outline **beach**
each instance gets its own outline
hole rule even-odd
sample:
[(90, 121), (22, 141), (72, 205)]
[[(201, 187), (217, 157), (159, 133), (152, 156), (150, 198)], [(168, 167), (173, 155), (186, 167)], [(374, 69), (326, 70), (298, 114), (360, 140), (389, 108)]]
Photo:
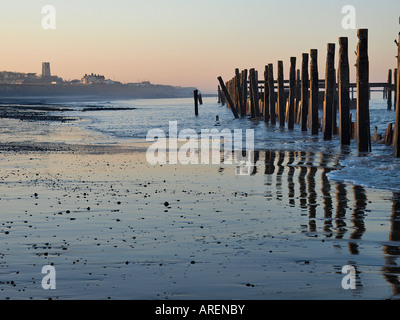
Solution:
[[(62, 114), (62, 118), (40, 118), (25, 110), (24, 117), (1, 117), (0, 194), (1, 215), (0, 299), (127, 299), (131, 300), (178, 299), (310, 300), (321, 299), (396, 299), (400, 288), (398, 271), (400, 193), (394, 190), (385, 190), (331, 179), (329, 175), (343, 169), (336, 153), (307, 149), (307, 142), (302, 147), (256, 148), (255, 166), (250, 174), (239, 175), (234, 164), (149, 164), (145, 157), (149, 143), (142, 139), (108, 143), (104, 132), (84, 129), (75, 113)], [(52, 265), (56, 271), (56, 288), (48, 290), (42, 288), (42, 266)], [(343, 289), (343, 266), (353, 266), (356, 271), (356, 289)], [(218, 113), (223, 121), (226, 113), (210, 105), (210, 115)]]

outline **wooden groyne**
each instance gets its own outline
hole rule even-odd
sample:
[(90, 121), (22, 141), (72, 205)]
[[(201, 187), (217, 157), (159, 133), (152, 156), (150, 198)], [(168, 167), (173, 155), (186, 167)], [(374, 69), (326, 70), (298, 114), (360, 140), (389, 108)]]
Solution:
[[(358, 152), (371, 152), (371, 134), (369, 108), (369, 103), (371, 91), (383, 91), (383, 98), (387, 99), (388, 108), (390, 111), (393, 105), (396, 112), (395, 121), (393, 130), (387, 130), (381, 141), (390, 141), (394, 148), (394, 155), (400, 158), (400, 113), (399, 109), (400, 101), (400, 75), (398, 71), (400, 67), (400, 32), (398, 43), (397, 68), (388, 71), (388, 82), (369, 83), (368, 29), (360, 29), (356, 31), (358, 37), (356, 71), (356, 82), (350, 84), (350, 75), (348, 48), (348, 37), (342, 37), (338, 38), (339, 48), (338, 66), (335, 70), (335, 43), (327, 43), (325, 79), (319, 79), (318, 66), (318, 53), (317, 49), (311, 49), (309, 54), (303, 52), (300, 69), (296, 69), (296, 57), (290, 57), (289, 79), (283, 79), (284, 62), (278, 59), (277, 66), (277, 77), (274, 79), (274, 68), (272, 63), (265, 64), (264, 79), (259, 79), (258, 73), (254, 68), (241, 70), (235, 68), (235, 76), (226, 82), (219, 76), (218, 99), (223, 105), (226, 100), (235, 118), (251, 116), (250, 118), (268, 123), (293, 130), (296, 123), (300, 125), (301, 131), (310, 131), (313, 136), (322, 133), (324, 140), (331, 140), (333, 135), (339, 134), (341, 145), (350, 145), (351, 139), (357, 139)], [(351, 119), (350, 108), (356, 108), (356, 119)], [(323, 110), (321, 120), (318, 112), (319, 108)], [(378, 133), (373, 138), (378, 139)], [(353, 96), (356, 90), (356, 98)], [(392, 92), (394, 97), (392, 101)]]

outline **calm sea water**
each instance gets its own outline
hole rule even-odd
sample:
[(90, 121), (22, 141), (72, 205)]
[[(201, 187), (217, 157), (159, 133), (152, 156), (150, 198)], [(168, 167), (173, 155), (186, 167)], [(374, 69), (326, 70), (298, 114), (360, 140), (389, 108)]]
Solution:
[[(322, 136), (315, 137), (300, 131), (300, 125), (295, 125), (294, 131), (290, 131), (258, 121), (254, 121), (247, 118), (235, 119), (229, 109), (217, 103), (217, 99), (213, 97), (204, 98), (204, 104), (199, 106), (199, 117), (194, 117), (193, 98), (181, 99), (138, 99), (115, 101), (65, 103), (63, 106), (75, 110), (66, 112), (67, 116), (78, 116), (82, 121), (71, 124), (103, 134), (100, 143), (123, 143), (127, 144), (144, 140), (149, 130), (159, 128), (168, 133), (170, 121), (178, 121), (178, 132), (183, 129), (194, 129), (199, 135), (202, 129), (234, 129), (253, 129), (255, 133), (255, 148), (262, 150), (284, 150), (320, 152), (337, 157), (337, 164), (341, 169), (329, 173), (330, 180), (352, 183), (368, 187), (391, 190), (400, 191), (400, 159), (393, 158), (393, 147), (372, 142), (372, 152), (367, 154), (358, 154), (357, 149), (357, 142), (353, 139), (350, 147), (340, 147), (339, 136), (334, 136), (332, 141), (323, 141)], [(371, 136), (376, 125), (379, 133), (384, 134), (388, 123), (394, 123), (396, 113), (392, 110), (387, 110), (386, 101), (382, 99), (381, 93), (372, 96), (370, 103)], [(103, 109), (83, 112), (82, 110), (89, 107)], [(115, 108), (125, 108), (130, 110), (111, 110)], [(355, 120), (355, 110), (351, 110)], [(215, 121), (218, 114), (220, 121)]]

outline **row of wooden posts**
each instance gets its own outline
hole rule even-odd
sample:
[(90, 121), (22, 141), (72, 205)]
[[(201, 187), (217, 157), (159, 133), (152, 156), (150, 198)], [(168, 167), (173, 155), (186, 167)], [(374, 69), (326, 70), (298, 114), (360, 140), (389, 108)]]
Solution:
[[(331, 140), (333, 135), (339, 133), (341, 145), (350, 145), (351, 137), (356, 138), (359, 153), (371, 151), (371, 139), (369, 106), (370, 92), (368, 46), (368, 29), (360, 29), (356, 32), (358, 37), (356, 71), (356, 87), (357, 95), (356, 104), (357, 112), (356, 121), (352, 122), (350, 111), (350, 88), (353, 88), (349, 81), (348, 37), (339, 37), (338, 83), (336, 85), (335, 54), (335, 43), (328, 43), (326, 61), (325, 80), (319, 80), (317, 59), (319, 54), (316, 48), (307, 53), (302, 54), (301, 70), (297, 70), (297, 83), (296, 79), (296, 57), (290, 57), (290, 74), (288, 82), (283, 79), (283, 61), (278, 61), (277, 68), (277, 80), (274, 79), (273, 64), (265, 65), (264, 79), (261, 83), (262, 93), (259, 89), (258, 73), (255, 69), (235, 70), (235, 75), (231, 80), (224, 82), (222, 77), (218, 77), (219, 102), (226, 104), (231, 110), (235, 118), (250, 116), (254, 119), (262, 119), (267, 123), (274, 125), (278, 122), (280, 127), (284, 127), (287, 122), (287, 129), (294, 129), (294, 123), (300, 123), (302, 131), (310, 130), (312, 135), (318, 135), (321, 130), (324, 140)], [(387, 87), (388, 108), (392, 104), (391, 97), (392, 90), (394, 91), (396, 110), (395, 124), (390, 139), (386, 136), (384, 140), (390, 140), (394, 146), (394, 153), (396, 157), (400, 157), (400, 102), (400, 73), (395, 69), (395, 76), (394, 87), (391, 82), (391, 69), (389, 73)], [(318, 116), (318, 108), (323, 101), (323, 116), (321, 122)], [(400, 69), (400, 46), (398, 46), (397, 69)], [(337, 128), (337, 109), (339, 114), (339, 123)], [(289, 83), (288, 90), (285, 90), (285, 83)], [(324, 87), (324, 92), (319, 91), (319, 87)], [(390, 134), (389, 127), (386, 134)], [(322, 92), (324, 97), (319, 97)]]

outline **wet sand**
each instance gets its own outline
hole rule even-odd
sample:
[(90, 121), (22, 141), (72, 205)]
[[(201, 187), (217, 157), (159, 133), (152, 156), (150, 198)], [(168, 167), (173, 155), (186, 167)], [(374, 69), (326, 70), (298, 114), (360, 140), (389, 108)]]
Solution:
[[(398, 262), (399, 252), (400, 195), (389, 191), (377, 190), (329, 181), (326, 174), (337, 169), (337, 159), (324, 154), (273, 150), (262, 150), (256, 153), (256, 167), (251, 175), (237, 175), (234, 165), (148, 165), (145, 156), (145, 145), (97, 145), (94, 137), (67, 124), (59, 126), (33, 121), (28, 123), (13, 119), (1, 119), (0, 198), (2, 221), (0, 227), (0, 299), (303, 299), (397, 299), (400, 288)], [(356, 290), (344, 290), (341, 285), (344, 275), (340, 272), (345, 265), (355, 266), (357, 273)], [(56, 270), (56, 290), (44, 290), (41, 285), (43, 265), (53, 265)], [(18, 121), (20, 133), (15, 136), (15, 125)]]

